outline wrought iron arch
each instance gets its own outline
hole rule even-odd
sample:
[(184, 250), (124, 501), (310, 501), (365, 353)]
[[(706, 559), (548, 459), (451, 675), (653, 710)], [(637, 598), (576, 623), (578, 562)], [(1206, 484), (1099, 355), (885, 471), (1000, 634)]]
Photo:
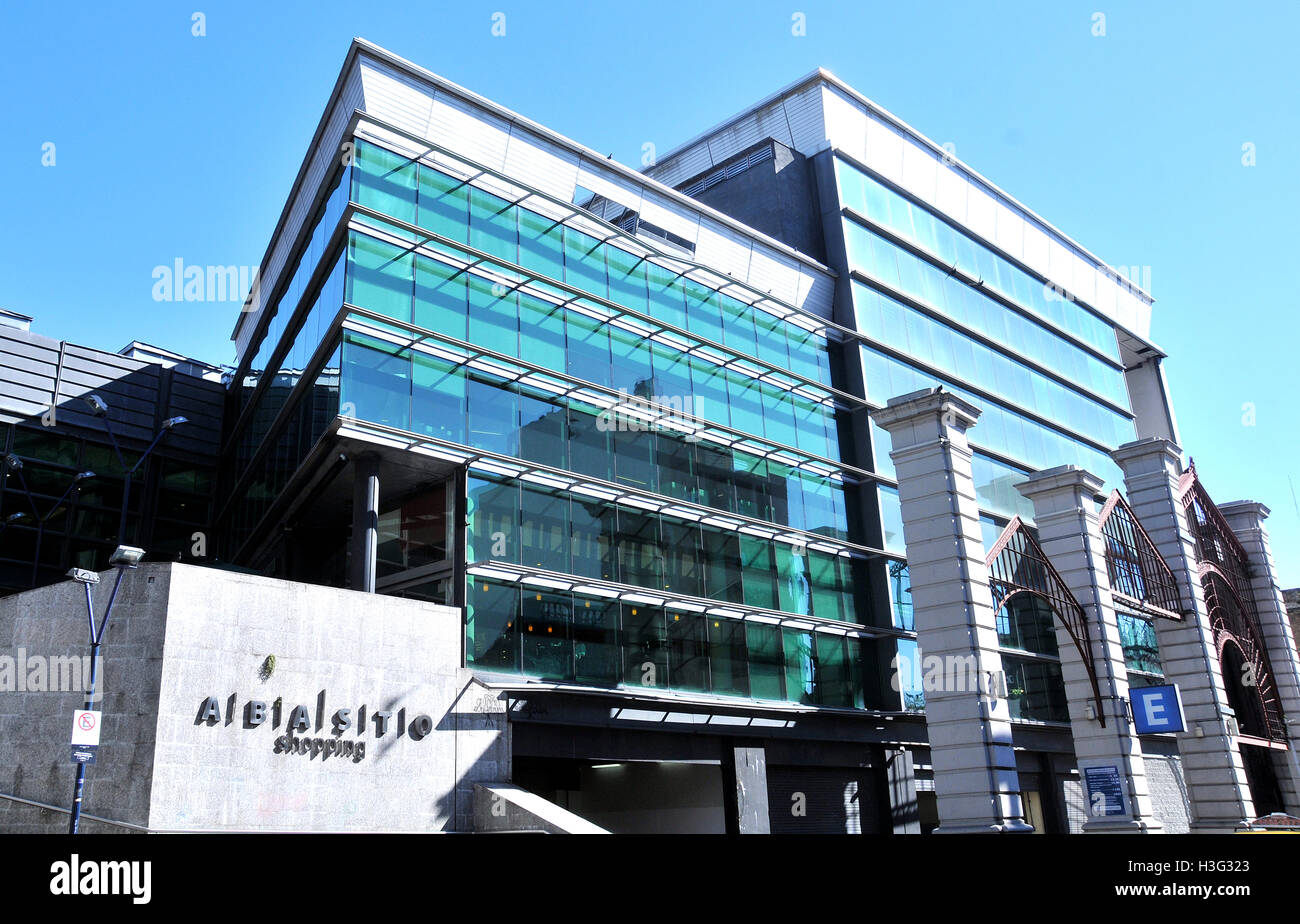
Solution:
[(1045, 601), (1059, 620), (1080, 654), (1091, 684), (1098, 719), (1104, 727), (1106, 720), (1101, 697), (1096, 665), (1091, 646), (1087, 615), (1049, 560), (1029, 528), (1017, 515), (1008, 524), (988, 554), (987, 565), (995, 612), (999, 612), (1017, 594), (1030, 594)]
[(1251, 729), (1257, 736), (1285, 742), (1285, 725), (1271, 665), (1250, 587), (1250, 566), (1248, 554), (1200, 482), (1193, 462), (1179, 483), (1189, 528), (1195, 541), (1199, 575), (1222, 671), (1224, 648), (1230, 642), (1238, 649), (1250, 669), (1262, 712), (1262, 728)]
[(1128, 504), (1118, 490), (1114, 490), (1099, 514), (1099, 528), (1105, 543), (1105, 556), (1112, 594), (1121, 603), (1138, 612), (1170, 619), (1181, 619), (1184, 613), (1176, 578)]

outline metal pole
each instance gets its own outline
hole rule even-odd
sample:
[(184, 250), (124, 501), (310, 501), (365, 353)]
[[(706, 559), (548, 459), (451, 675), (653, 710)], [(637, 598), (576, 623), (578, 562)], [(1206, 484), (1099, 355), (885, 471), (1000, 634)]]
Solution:
[[(103, 635), (110, 617), (115, 599), (127, 567), (119, 564), (117, 575), (100, 625), (96, 628), (93, 611), (93, 602), (90, 583), (83, 585), (85, 589), (90, 630), (91, 655), (92, 659), (89, 683), (84, 709), (93, 712), (97, 681), (97, 672)], [(77, 834), (84, 792), (86, 769), (86, 763), (78, 761), (74, 786), (73, 802), (70, 815), (69, 834)]]

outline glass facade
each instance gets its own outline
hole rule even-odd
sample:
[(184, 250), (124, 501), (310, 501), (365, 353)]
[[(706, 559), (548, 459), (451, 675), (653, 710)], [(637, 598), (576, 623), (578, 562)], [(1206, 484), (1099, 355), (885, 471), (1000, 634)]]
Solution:
[[(441, 444), (468, 457), (465, 534), (442, 543), (462, 542), (466, 568), (501, 566), (567, 583), (564, 591), (471, 578), (466, 585), (468, 660), (481, 668), (585, 683), (646, 685), (645, 672), (662, 688), (854, 706), (867, 700), (860, 639), (831, 627), (883, 624), (914, 633), (897, 490), (883, 483), (864, 489), (842, 462), (849, 415), (863, 407), (831, 383), (841, 343), (827, 339), (826, 326), (795, 312), (783, 318), (704, 282), (679, 262), (585, 214), (533, 194), (510, 200), (510, 179), (413, 160), (358, 139), (355, 160), (330, 181), (242, 378), (241, 418), (235, 428), (233, 548), (251, 534), (335, 415)], [(835, 163), (856, 328), (868, 404), (938, 383), (984, 409), (972, 438), (977, 498), (993, 536), (1012, 515), (1031, 522), (1032, 507), (1013, 486), (1032, 470), (1071, 462), (1118, 482), (1106, 450), (1134, 436), (1114, 328), (965, 233), (838, 158)], [(998, 614), (1001, 643), (1022, 692), (1017, 717), (1054, 720), (1062, 697), (1037, 685), (1060, 683), (1054, 630), (1042, 613), (1017, 605)], [(701, 612), (713, 603), (808, 619), (808, 629), (758, 625)], [(696, 609), (641, 605), (573, 590), (581, 581), (684, 600)], [(869, 565), (857, 548), (872, 544), (859, 510), (879, 511), (880, 546), (898, 562)], [(750, 518), (789, 531), (777, 537), (704, 522), (712, 516)], [(872, 424), (876, 471), (891, 479), (887, 435)], [(535, 470), (538, 478), (498, 473), (478, 455)], [(867, 599), (879, 579), (891, 611), (873, 615)], [(909, 709), (924, 705), (920, 689), (904, 697)]]
[[(22, 463), (19, 471), (4, 463), (0, 496), (0, 592), (17, 591), (61, 581), (70, 567), (104, 571), (116, 546), (125, 491), (125, 472), (106, 434), (97, 440), (54, 428), (0, 425), (0, 457), (14, 456)], [(150, 561), (197, 561), (205, 557), (210, 522), (214, 470), (211, 464), (180, 457), (164, 439), (133, 478), (126, 518), (126, 541), (147, 548)], [(136, 465), (140, 453), (129, 444), (122, 449), (127, 466)], [(95, 477), (74, 483), (77, 474), (92, 471)]]
[[(786, 320), (705, 284), (682, 267), (633, 247), (588, 216), (561, 218), (505, 200), (482, 184), (357, 140), (355, 161), (333, 181), (242, 382), (245, 396), (234, 442), (241, 450), (231, 477), (241, 486), (231, 519), (236, 547), (252, 533), (336, 413), (356, 421), (566, 475), (568, 489), (490, 473), (474, 462), (466, 482), (465, 565), (509, 564), (542, 575), (695, 601), (683, 609), (471, 577), (467, 582), (467, 660), (482, 669), (593, 684), (643, 686), (852, 707), (866, 702), (860, 638), (829, 626), (868, 623), (866, 561), (846, 543), (866, 544), (854, 517), (856, 488), (839, 461), (844, 397), (831, 389), (832, 346), (808, 319)], [(764, 625), (704, 612), (709, 602), (806, 618), (805, 629)], [(778, 536), (710, 525), (697, 509), (762, 521), (786, 531)], [(620, 487), (656, 501), (652, 511), (615, 499)], [(355, 212), (339, 231), (350, 197)], [(389, 539), (385, 556), (403, 546)]]
[[(867, 398), (877, 406), (898, 395), (938, 385), (983, 409), (970, 435), (977, 499), (986, 521), (985, 546), (990, 547), (1005, 520), (1015, 515), (1032, 524), (1034, 507), (1013, 486), (1031, 472), (1064, 464), (1077, 464), (1115, 485), (1123, 480), (1108, 451), (1136, 437), (1115, 327), (1058, 288), (1030, 274), (974, 236), (839, 156), (834, 164), (854, 313)], [(996, 617), (1013, 703), (1013, 718), (1064, 721), (1064, 698), (1051, 611), (1035, 597), (1014, 598)], [(883, 486), (876, 489), (886, 549), (904, 552), (897, 490)], [(911, 631), (910, 601), (904, 566), (889, 581), (895, 627)], [(881, 472), (888, 472), (889, 435), (872, 426), (873, 453)], [(923, 701), (923, 691), (916, 690), (913, 704)]]

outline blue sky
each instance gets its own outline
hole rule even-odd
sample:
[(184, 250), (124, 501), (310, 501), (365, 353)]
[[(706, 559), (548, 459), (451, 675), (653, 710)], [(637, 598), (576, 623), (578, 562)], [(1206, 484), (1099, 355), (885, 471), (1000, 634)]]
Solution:
[[(1113, 265), (1148, 267), (1156, 303), (1152, 338), (1171, 356), (1165, 365), (1184, 443), (1216, 500), (1250, 497), (1270, 505), (1274, 552), (1286, 585), (1300, 585), (1300, 444), (1291, 407), (1297, 385), (1296, 232), (1285, 216), (1300, 213), (1300, 86), (1291, 45), (1300, 27), (1300, 5), (1073, 3), (675, 3), (601, 4), (519, 2), (238, 4), (194, 0), (193, 4), (5, 4), (0, 19), (7, 50), (0, 63), (8, 137), (0, 152), (0, 305), (36, 317), (35, 331), (111, 350), (138, 338), (213, 361), (232, 360), (233, 304), (154, 302), (152, 270), (163, 264), (258, 264), (353, 35), (362, 36), (625, 163), (638, 164), (646, 141), (662, 152), (818, 66), (826, 67), (939, 143)], [(505, 14), (505, 36), (492, 35), (493, 13)], [(203, 13), (206, 35), (192, 35), (194, 10)], [(803, 13), (806, 35), (791, 34), (795, 13)], [(1243, 145), (1253, 145), (1255, 165), (1243, 165)], [(1105, 15), (1105, 35), (1093, 35), (1097, 12)]]

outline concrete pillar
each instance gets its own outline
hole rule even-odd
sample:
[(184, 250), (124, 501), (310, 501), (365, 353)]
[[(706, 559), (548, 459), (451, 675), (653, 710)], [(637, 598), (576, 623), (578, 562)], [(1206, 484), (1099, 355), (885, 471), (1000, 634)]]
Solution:
[(1060, 618), (1054, 620), (1077, 763), (1087, 796), (1088, 772), (1115, 768), (1126, 799), (1121, 814), (1108, 814), (1121, 807), (1085, 805), (1089, 816), (1083, 827), (1084, 833), (1146, 833), (1160, 830), (1149, 791), (1141, 745), (1128, 717), (1129, 688), (1120, 632), (1113, 601), (1095, 497), (1102, 488), (1102, 480), (1075, 466), (1065, 465), (1037, 473), (1015, 487), (1033, 503), (1039, 542), (1043, 551), (1087, 616), (1091, 654), (1096, 668), (1105, 724), (1087, 714), (1095, 709), (1092, 684), (1082, 657)]
[(939, 657), (944, 677), (958, 681), (926, 692), (926, 717), (940, 823), (937, 833), (992, 832), (1028, 832), (1033, 829), (1024, 822), (1007, 702), (999, 693), (1002, 669), (966, 433), (981, 413), (976, 407), (941, 389), (928, 389), (891, 399), (886, 407), (872, 413), (877, 423), (890, 433), (897, 474), (918, 641), (925, 664)]
[(736, 746), (724, 743), (722, 763), (725, 827), (727, 834), (770, 834), (770, 822), (765, 757), (765, 749), (761, 746)]
[(1300, 662), (1293, 630), (1289, 620), (1267, 531), (1262, 524), (1271, 511), (1264, 505), (1253, 501), (1236, 501), (1217, 506), (1247, 553), (1251, 570), (1251, 592), (1271, 665), (1281, 708), (1286, 724), (1286, 734), (1290, 749), (1279, 762), (1279, 781), (1286, 809), (1291, 814), (1300, 816), (1300, 757), (1296, 754), (1300, 743)]
[(1179, 686), (1188, 731), (1177, 736), (1191, 811), (1190, 830), (1195, 833), (1228, 833), (1256, 816), (1237, 741), (1229, 732), (1228, 718), (1233, 717), (1222, 680), (1220, 665), (1199, 577), (1195, 546), (1178, 489), (1182, 471), (1180, 447), (1163, 438), (1148, 438), (1121, 446), (1111, 454), (1123, 471), (1128, 503), (1175, 576), (1187, 614), (1182, 621), (1158, 619), (1154, 622), (1165, 678)]
[(905, 748), (894, 750), (885, 750), (885, 758), (893, 834), (921, 834), (916, 785), (914, 760), (911, 752)]
[(377, 456), (365, 455), (358, 458), (355, 463), (353, 491), (353, 518), (351, 544), (350, 585), (353, 590), (374, 593), (376, 588), (379, 503), (379, 460)]

